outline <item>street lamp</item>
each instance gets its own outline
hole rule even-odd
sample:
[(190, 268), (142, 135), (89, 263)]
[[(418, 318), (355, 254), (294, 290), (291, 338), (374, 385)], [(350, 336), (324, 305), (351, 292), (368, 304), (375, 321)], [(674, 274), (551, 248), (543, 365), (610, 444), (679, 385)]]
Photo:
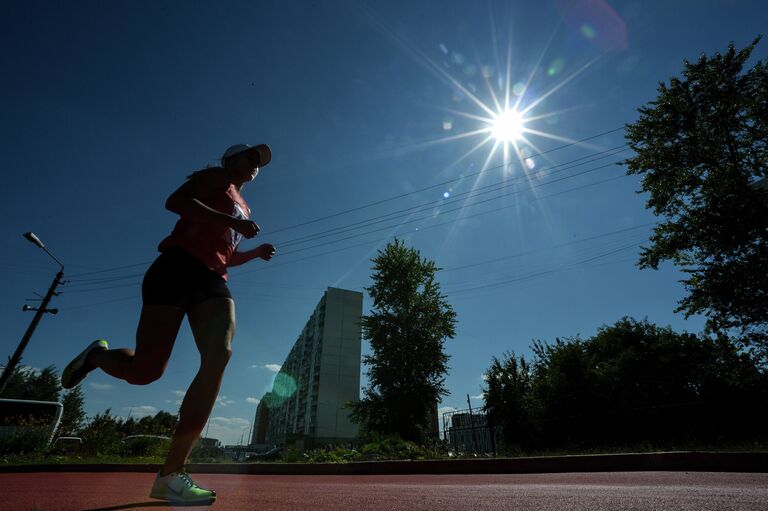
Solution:
[(35, 315), (30, 325), (25, 333), (14, 354), (10, 359), (8, 364), (0, 377), (0, 395), (4, 391), (7, 383), (16, 366), (20, 360), (21, 356), (41, 318), (44, 313), (49, 313), (56, 314), (59, 310), (46, 308), (53, 296), (57, 294), (56, 289), (61, 282), (63, 277), (64, 265), (46, 249), (44, 245), (38, 237), (33, 232), (29, 232), (22, 234), (26, 239), (43, 249), (46, 253), (60, 265), (60, 270), (56, 275), (52, 283), (39, 308), (33, 308), (26, 305), (21, 309), (25, 311), (30, 310), (36, 311)]

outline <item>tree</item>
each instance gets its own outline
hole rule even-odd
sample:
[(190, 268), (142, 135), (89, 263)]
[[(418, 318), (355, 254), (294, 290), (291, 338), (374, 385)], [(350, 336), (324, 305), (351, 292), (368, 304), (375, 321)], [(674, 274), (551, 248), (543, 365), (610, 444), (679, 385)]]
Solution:
[(55, 366), (51, 365), (40, 371), (36, 371), (29, 367), (21, 366), (16, 367), (10, 377), (3, 393), (2, 398), (47, 401), (59, 401), (59, 397), (61, 390), (60, 380), (56, 372)]
[(587, 339), (576, 337), (558, 339), (553, 343), (535, 341), (532, 347), (534, 358), (529, 368), (521, 358), (506, 354), (502, 360), (494, 359), (487, 373), (486, 409), (498, 418), (506, 445), (527, 450), (563, 448), (632, 448), (644, 444), (656, 447), (684, 448), (765, 441), (768, 428), (768, 413), (763, 405), (768, 397), (768, 372), (760, 370), (753, 357), (741, 350), (727, 337), (699, 336), (624, 317), (613, 325), (601, 327), (595, 335)]
[(629, 174), (642, 175), (642, 191), (651, 194), (646, 204), (657, 216), (665, 217), (654, 229), (649, 247), (642, 248), (639, 267), (657, 269), (662, 261), (670, 260), (690, 276), (683, 281), (688, 294), (679, 302), (677, 311), (707, 315), (710, 332), (725, 332), (735, 328), (749, 346), (764, 349), (768, 347), (768, 189), (758, 185), (768, 173), (768, 68), (763, 60), (744, 73), (744, 65), (759, 42), (758, 38), (738, 52), (731, 43), (725, 55), (701, 56), (696, 64), (684, 60), (683, 79), (671, 78), (669, 85), (660, 82), (657, 99), (639, 109), (639, 120), (627, 127), (626, 137), (636, 154), (625, 162)]
[(373, 284), (366, 289), (374, 302), (371, 314), (362, 318), (363, 335), (370, 341), (372, 353), (362, 359), (368, 367), (369, 384), (364, 390), (364, 397), (358, 402), (351, 405), (353, 420), (362, 426), (364, 431), (386, 435), (395, 433), (404, 439), (416, 441), (424, 440), (429, 430), (429, 419), (441, 397), (448, 394), (444, 384), (449, 356), (444, 353), (444, 340), (455, 335), (456, 314), (441, 293), (435, 278), (436, 267), (434, 262), (422, 258), (417, 250), (405, 247), (402, 241), (396, 240), (380, 251), (374, 262)]
[(486, 385), (482, 392), (485, 403), (484, 409), (488, 416), (489, 423), (495, 428), (500, 428), (507, 446), (528, 444), (532, 432), (530, 402), (530, 396), (532, 377), (531, 368), (523, 356), (517, 358), (514, 353), (504, 353), (501, 360), (494, 356), (491, 365), (485, 374)]
[(81, 387), (79, 385), (66, 392), (62, 401), (63, 408), (63, 412), (58, 432), (58, 436), (66, 436), (75, 435), (82, 427), (85, 420), (84, 401)]

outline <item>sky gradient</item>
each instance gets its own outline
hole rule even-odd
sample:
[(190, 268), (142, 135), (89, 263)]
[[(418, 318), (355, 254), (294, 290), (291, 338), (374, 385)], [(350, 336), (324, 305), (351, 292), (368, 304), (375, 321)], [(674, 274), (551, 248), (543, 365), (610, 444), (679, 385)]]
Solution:
[[(768, 5), (759, 1), (544, 1), (306, 2), (6, 2), (1, 19), (3, 182), (0, 269), (1, 358), (10, 357), (33, 316), (20, 307), (46, 290), (58, 266), (20, 235), (33, 230), (65, 265), (67, 284), (51, 305), (61, 313), (44, 317), (22, 360), (35, 369), (54, 364), (59, 370), (94, 338), (107, 338), (113, 347), (131, 347), (140, 308), (140, 278), (177, 218), (162, 205), (189, 172), (215, 163), (232, 143), (269, 143), (274, 159), (243, 192), (262, 231), (243, 248), (271, 241), (278, 249), (272, 262), (254, 261), (229, 273), (239, 321), (233, 352), (208, 434), (231, 444), (245, 437), (260, 399), (327, 286), (364, 291), (376, 252), (396, 235), (437, 263), (442, 290), (457, 313), (457, 336), (446, 343), (451, 368), (441, 409), (466, 408), (468, 393), (479, 407), (483, 373), (505, 350), (529, 356), (531, 340), (593, 335), (599, 327), (629, 316), (692, 332), (702, 331), (703, 319), (673, 312), (684, 292), (674, 267), (639, 271), (636, 257), (654, 222), (636, 179), (615, 163), (629, 156), (621, 128), (637, 119), (637, 108), (655, 98), (657, 83), (679, 75), (684, 59), (746, 45), (765, 28)], [(95, 371), (83, 384), (88, 416), (110, 407), (114, 415), (138, 417), (164, 409), (173, 413), (198, 367), (198, 353), (185, 323), (163, 379), (139, 388)], [(525, 113), (523, 139), (497, 144), (488, 121), (507, 105)], [(763, 41), (750, 62), (767, 55)]]

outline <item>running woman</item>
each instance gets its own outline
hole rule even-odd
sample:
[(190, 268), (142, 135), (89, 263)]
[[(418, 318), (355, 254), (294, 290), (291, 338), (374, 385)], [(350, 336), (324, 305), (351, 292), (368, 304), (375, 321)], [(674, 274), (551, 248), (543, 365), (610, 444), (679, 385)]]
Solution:
[(106, 340), (96, 340), (66, 366), (62, 374), (62, 386), (68, 390), (81, 383), (88, 373), (98, 368), (110, 375), (136, 385), (146, 385), (160, 378), (166, 367), (182, 321), (187, 315), (201, 359), (199, 371), (187, 391), (179, 412), (179, 419), (166, 460), (154, 481), (150, 497), (180, 503), (202, 503), (215, 501), (216, 492), (196, 485), (183, 468), (210, 415), (219, 391), (225, 368), (232, 354), (231, 344), (235, 331), (235, 305), (226, 283), (228, 268), (259, 258), (269, 261), (275, 253), (274, 245), (263, 244), (249, 251), (238, 251), (240, 239), (255, 237), (261, 228), (250, 218), (250, 209), (241, 195), (242, 187), (255, 178), (261, 168), (271, 161), (271, 150), (265, 143), (254, 147), (239, 143), (228, 148), (221, 158), (221, 167), (211, 167), (193, 173), (167, 200), (165, 208), (181, 216), (172, 233), (159, 244), (160, 255), (146, 272), (142, 286), (143, 305), (137, 331), (135, 349), (109, 349)]

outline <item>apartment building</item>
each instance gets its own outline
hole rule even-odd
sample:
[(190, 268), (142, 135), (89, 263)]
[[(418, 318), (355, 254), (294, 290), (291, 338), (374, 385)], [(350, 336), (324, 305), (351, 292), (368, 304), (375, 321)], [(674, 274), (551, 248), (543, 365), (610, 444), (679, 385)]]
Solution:
[(362, 293), (354, 291), (328, 287), (294, 344), (276, 376), (271, 390), (262, 397), (255, 416), (252, 443), (283, 446), (292, 445), (301, 448), (332, 444), (342, 444), (354, 439), (359, 427), (349, 420), (349, 411), (344, 405), (359, 400), (360, 388)]

